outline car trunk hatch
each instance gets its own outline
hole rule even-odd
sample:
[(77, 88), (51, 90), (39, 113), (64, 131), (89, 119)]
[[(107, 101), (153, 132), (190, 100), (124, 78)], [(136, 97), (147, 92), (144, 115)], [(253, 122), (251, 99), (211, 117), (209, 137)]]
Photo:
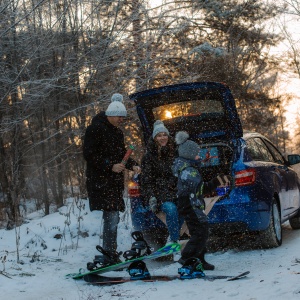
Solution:
[(210, 142), (224, 142), (241, 137), (243, 134), (241, 123), (237, 113), (234, 99), (228, 87), (224, 84), (212, 82), (200, 82), (196, 83), (189, 83), (167, 86), (148, 90), (136, 93), (129, 96), (135, 102), (138, 115), (140, 119), (143, 129), (145, 144), (147, 142), (152, 133), (154, 122), (159, 119), (163, 121), (173, 137), (177, 131), (184, 130), (188, 132), (191, 139), (196, 141), (200, 144)]

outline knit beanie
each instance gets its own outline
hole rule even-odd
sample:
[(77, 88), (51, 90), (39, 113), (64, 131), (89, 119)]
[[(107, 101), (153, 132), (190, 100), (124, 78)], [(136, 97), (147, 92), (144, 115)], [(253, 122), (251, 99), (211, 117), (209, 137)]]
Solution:
[(153, 127), (153, 133), (152, 135), (153, 139), (155, 138), (158, 133), (167, 133), (168, 136), (169, 134), (169, 132), (167, 128), (165, 127), (163, 122), (159, 120), (156, 120)]
[(108, 116), (120, 116), (125, 117), (127, 116), (127, 112), (125, 107), (123, 103), (123, 97), (121, 94), (117, 93), (114, 93), (111, 98), (111, 102), (108, 107), (105, 113), (107, 117)]
[(175, 137), (176, 144), (179, 145), (178, 150), (179, 157), (182, 157), (187, 159), (194, 160), (197, 155), (199, 155), (200, 149), (199, 145), (196, 142), (189, 140), (188, 141), (189, 135), (188, 133), (184, 131), (180, 131), (179, 133), (178, 131)]

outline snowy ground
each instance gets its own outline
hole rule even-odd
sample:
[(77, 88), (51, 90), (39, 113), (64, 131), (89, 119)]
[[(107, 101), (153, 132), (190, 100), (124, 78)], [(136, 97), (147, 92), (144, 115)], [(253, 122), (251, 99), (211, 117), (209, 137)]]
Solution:
[[(101, 243), (100, 234), (101, 218), (101, 212), (90, 212), (87, 201), (83, 200), (77, 202), (70, 199), (65, 207), (61, 208), (58, 212), (45, 217), (36, 212), (28, 215), (28, 222), (15, 230), (0, 230), (0, 283), (1, 299), (20, 299), (24, 300), (47, 299), (61, 299), (65, 300), (86, 299), (177, 299), (234, 299), (238, 300), (271, 299), (300, 299), (300, 231), (293, 231), (288, 225), (284, 225), (283, 236), (283, 245), (277, 249), (264, 250), (250, 249), (246, 247), (228, 248), (207, 255), (208, 261), (216, 265), (216, 270), (206, 272), (206, 274), (233, 275), (250, 270), (248, 277), (237, 281), (218, 280), (211, 282), (200, 279), (181, 281), (147, 283), (141, 282), (132, 282), (119, 285), (102, 287), (89, 285), (82, 280), (65, 279), (66, 274), (76, 272), (97, 254), (95, 246)], [(131, 230), (130, 216), (125, 212), (119, 226), (119, 250), (126, 250), (130, 249), (132, 241), (130, 236)], [(159, 269), (157, 265), (149, 270), (153, 275), (176, 274), (179, 263), (165, 264)], [(117, 275), (125, 275), (126, 271), (117, 273)], [(60, 239), (54, 237), (58, 235), (63, 235)], [(21, 262), (17, 264), (17, 254)], [(16, 240), (19, 244), (17, 252)], [(78, 236), (78, 226), (81, 232)]]

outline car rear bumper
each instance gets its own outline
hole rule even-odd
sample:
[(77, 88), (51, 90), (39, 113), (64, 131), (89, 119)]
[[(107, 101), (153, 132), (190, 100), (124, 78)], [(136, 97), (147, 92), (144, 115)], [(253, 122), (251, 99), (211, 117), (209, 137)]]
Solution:
[[(240, 190), (236, 189), (230, 193), (230, 198), (225, 198), (217, 202), (209, 213), (208, 218), (210, 225), (211, 231), (219, 231), (225, 233), (260, 231), (268, 228), (270, 220), (270, 204), (273, 198), (266, 195), (263, 197), (258, 197), (259, 193), (249, 190), (246, 194), (244, 188)], [(131, 199), (131, 207), (132, 211), (131, 215), (132, 219), (132, 223), (135, 230), (146, 231), (157, 228), (165, 229), (167, 227), (150, 211), (141, 205), (141, 201), (138, 196)], [(249, 195), (251, 195), (251, 201), (250, 199)]]
[[(268, 228), (270, 220), (270, 207), (272, 200), (271, 195), (263, 195), (253, 189), (249, 188), (247, 192), (243, 189), (236, 189), (230, 193), (230, 197), (222, 200), (216, 203), (208, 215), (209, 221), (211, 228), (218, 228), (221, 230), (224, 225), (224, 232), (229, 231), (237, 232), (252, 231), (260, 231)], [(251, 200), (249, 196), (249, 195), (251, 195)]]

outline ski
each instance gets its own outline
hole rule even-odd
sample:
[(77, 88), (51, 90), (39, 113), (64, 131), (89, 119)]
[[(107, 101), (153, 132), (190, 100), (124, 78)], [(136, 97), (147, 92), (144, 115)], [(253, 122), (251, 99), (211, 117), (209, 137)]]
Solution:
[(101, 268), (100, 268), (90, 271), (81, 270), (77, 273), (66, 274), (66, 278), (81, 279), (86, 275), (93, 274), (102, 274), (110, 271), (114, 271), (129, 267), (133, 262), (148, 260), (152, 260), (158, 258), (176, 253), (180, 251), (181, 246), (177, 243), (172, 243), (174, 244), (169, 244), (159, 249), (153, 253), (148, 255), (142, 256), (132, 259), (113, 265)]
[(145, 282), (168, 281), (179, 280), (202, 279), (206, 280), (211, 281), (222, 279), (227, 279), (227, 281), (231, 281), (238, 280), (247, 276), (247, 275), (251, 272), (247, 271), (234, 276), (226, 275), (206, 275), (203, 277), (197, 278), (183, 279), (178, 275), (162, 275), (150, 276), (149, 278), (137, 279), (132, 279), (129, 277), (112, 277), (99, 275), (91, 274), (84, 275), (84, 280), (90, 284), (95, 285), (106, 285), (123, 284), (121, 283), (140, 281)]

